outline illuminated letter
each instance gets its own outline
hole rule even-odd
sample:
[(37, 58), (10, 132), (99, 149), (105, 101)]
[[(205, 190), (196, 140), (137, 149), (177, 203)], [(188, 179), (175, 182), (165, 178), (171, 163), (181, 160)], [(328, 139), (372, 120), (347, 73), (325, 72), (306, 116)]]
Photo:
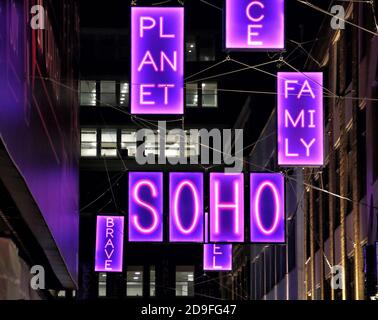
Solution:
[(144, 85), (140, 85), (140, 104), (147, 105), (153, 105), (156, 103), (153, 101), (146, 101), (144, 100), (144, 96), (150, 96), (152, 95), (151, 91), (145, 91), (144, 88), (153, 88), (156, 86), (152, 84), (142, 84)]
[(304, 92), (310, 93), (311, 96), (314, 100), (315, 98), (315, 94), (314, 94), (308, 81), (309, 80), (305, 80), (300, 92), (299, 93), (297, 98), (300, 99), (303, 93), (306, 93)]
[(290, 114), (289, 110), (285, 110), (285, 127), (288, 127), (289, 125), (289, 120), (292, 123), (293, 127), (296, 127), (301, 120), (301, 126), (303, 129), (304, 125), (304, 110), (301, 111), (298, 116), (296, 120), (294, 121)]
[(176, 86), (172, 84), (161, 84), (157, 86), (160, 88), (164, 88), (164, 103), (166, 106), (169, 102), (168, 96), (168, 92), (169, 88), (173, 88)]
[[(191, 233), (196, 226), (199, 218), (199, 200), (197, 191), (194, 185), (189, 181), (184, 181), (179, 185), (175, 194), (174, 201), (174, 214), (176, 225), (182, 233), (187, 234)], [(178, 200), (180, 196), (181, 192), (184, 187), (188, 187), (191, 191), (192, 192), (195, 206), (194, 213), (193, 221), (191, 225), (188, 229), (185, 229), (182, 225), (180, 221), (178, 204)]]
[(148, 64), (152, 65), (153, 68), (157, 73), (158, 69), (158, 68), (152, 57), (151, 53), (148, 51), (147, 51), (143, 58), (141, 63), (140, 64), (138, 68), (138, 72), (139, 72), (143, 69), (144, 65), (144, 64)]
[(272, 173), (251, 173), (250, 178), (250, 211), (250, 219), (251, 223), (250, 230), (251, 243), (283, 243), (285, 240), (285, 207), (284, 178), (282, 174)]
[(294, 91), (295, 89), (295, 87), (289, 87), (288, 84), (293, 83), (293, 84), (297, 84), (299, 82), (295, 80), (287, 80), (289, 81), (285, 81), (285, 98), (287, 99), (289, 95), (288, 91), (289, 92), (290, 91)]
[(170, 203), (170, 241), (175, 242), (203, 242), (203, 192), (203, 173), (184, 172), (186, 173), (170, 173), (170, 189), (169, 193)]
[(259, 22), (264, 19), (264, 15), (262, 14), (261, 13), (260, 17), (256, 18), (253, 17), (250, 12), (251, 8), (253, 5), (257, 5), (261, 8), (264, 9), (264, 5), (261, 2), (257, 1), (253, 1), (248, 5), (246, 9), (246, 13), (248, 18), (249, 19), (254, 22)]
[(147, 210), (151, 212), (153, 218), (153, 222), (149, 228), (145, 228), (140, 225), (138, 221), (138, 215), (133, 215), (133, 220), (134, 224), (141, 233), (151, 233), (156, 230), (159, 220), (159, 216), (155, 208), (147, 203), (146, 203), (139, 198), (139, 189), (144, 186), (147, 186), (151, 191), (153, 197), (156, 198), (158, 195), (158, 193), (155, 186), (152, 182), (145, 180), (143, 180), (136, 184), (134, 188), (133, 195), (136, 202), (137, 203), (141, 206), (146, 208)]
[(173, 54), (173, 62), (171, 61), (163, 51), (161, 51), (161, 59), (160, 71), (164, 72), (165, 70), (164, 65), (165, 67), (164, 61), (168, 61), (167, 62), (171, 67), (173, 71), (177, 71), (177, 51), (174, 51)]
[(210, 242), (240, 242), (244, 241), (244, 212), (243, 193), (243, 174), (226, 174), (210, 173)]
[[(153, 29), (156, 25), (156, 22), (154, 18), (150, 17), (140, 17), (140, 37), (143, 38), (144, 34), (144, 30), (149, 30)], [(149, 26), (145, 26), (144, 23), (145, 21), (149, 21), (152, 22)]]
[(129, 172), (129, 208), (128, 212), (129, 220), (129, 232), (128, 234), (130, 242), (161, 242), (163, 238), (163, 193), (162, 195), (163, 174), (158, 172)]
[(160, 17), (160, 38), (175, 38), (175, 35), (173, 34), (164, 34), (163, 28), (164, 24), (164, 18), (162, 17)]

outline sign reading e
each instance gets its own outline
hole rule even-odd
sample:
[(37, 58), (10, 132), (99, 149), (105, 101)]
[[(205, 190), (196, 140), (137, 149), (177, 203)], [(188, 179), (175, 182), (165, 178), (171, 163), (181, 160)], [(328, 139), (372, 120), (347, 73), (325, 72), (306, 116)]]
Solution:
[(149, 7), (133, 7), (131, 10), (131, 28), (132, 32), (131, 37), (131, 114), (183, 114), (184, 108), (184, 8), (160, 7), (153, 8)]
[(323, 74), (320, 72), (307, 72), (303, 73), (291, 72), (279, 72), (278, 78), (278, 164), (282, 166), (322, 166), (324, 163), (323, 110)]
[(226, 49), (235, 50), (277, 50), (284, 49), (284, 0), (226, 0), (226, 16), (225, 33)]

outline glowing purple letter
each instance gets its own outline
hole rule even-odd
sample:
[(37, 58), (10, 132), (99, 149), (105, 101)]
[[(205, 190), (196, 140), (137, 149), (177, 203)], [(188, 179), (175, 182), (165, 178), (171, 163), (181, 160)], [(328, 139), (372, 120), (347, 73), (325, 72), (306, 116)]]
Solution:
[(203, 267), (204, 271), (232, 271), (232, 244), (204, 244), (204, 254), (203, 263), (204, 263)]
[(96, 239), (95, 268), (95, 272), (122, 272), (123, 260), (124, 223), (124, 217), (118, 216), (97, 216)]
[(181, 173), (170, 173), (170, 227), (170, 242), (198, 242), (202, 243), (204, 241), (203, 204), (203, 173), (196, 173), (185, 172)]
[(323, 145), (323, 73), (319, 72), (295, 73), (297, 72), (279, 72), (278, 76), (278, 163), (282, 166), (321, 166), (324, 164)]
[(162, 7), (131, 7), (131, 31), (131, 114), (183, 114), (184, 106), (184, 28), (184, 8)]
[(284, 49), (284, 0), (226, 0), (226, 18), (225, 33), (226, 49), (235, 50), (275, 50)]
[(250, 230), (251, 242), (258, 243), (281, 243), (285, 242), (285, 187), (284, 176), (279, 173), (252, 173), (250, 176), (250, 221), (251, 225)]
[(242, 173), (210, 173), (210, 242), (244, 242), (244, 177)]
[(163, 241), (163, 223), (162, 219), (163, 213), (163, 174), (156, 172), (129, 172), (129, 242), (159, 242)]

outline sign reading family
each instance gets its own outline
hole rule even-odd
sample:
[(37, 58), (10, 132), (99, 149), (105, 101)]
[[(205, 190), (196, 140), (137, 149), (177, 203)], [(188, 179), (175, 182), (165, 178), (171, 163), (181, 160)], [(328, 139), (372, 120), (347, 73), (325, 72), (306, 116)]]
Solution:
[(284, 49), (284, 0), (226, 0), (225, 48), (231, 50), (279, 50)]
[(278, 164), (282, 166), (321, 166), (324, 164), (323, 127), (323, 74), (320, 72), (307, 72), (303, 73), (295, 72), (280, 72), (278, 75)]
[(184, 108), (184, 8), (174, 7), (131, 7), (131, 14), (131, 114), (183, 114)]

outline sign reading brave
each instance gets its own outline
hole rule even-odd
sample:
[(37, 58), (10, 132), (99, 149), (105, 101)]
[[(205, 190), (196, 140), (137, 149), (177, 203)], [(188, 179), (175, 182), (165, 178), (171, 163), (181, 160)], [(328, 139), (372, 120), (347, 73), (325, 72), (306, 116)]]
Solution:
[(278, 50), (284, 48), (284, 0), (226, 0), (226, 16), (225, 33), (226, 49), (235, 50), (257, 50)]
[(210, 173), (210, 242), (244, 242), (244, 178), (243, 173)]
[(281, 243), (285, 242), (285, 197), (284, 176), (279, 173), (252, 173), (250, 177), (250, 240), (254, 243)]
[(169, 226), (171, 242), (198, 242), (203, 243), (204, 238), (203, 191), (203, 173), (183, 172), (185, 173), (170, 173), (170, 184), (169, 188), (170, 202), (170, 222)]
[(95, 268), (95, 272), (122, 272), (123, 262), (123, 252), (124, 230), (124, 217), (118, 216), (97, 216), (96, 239)]
[(323, 75), (321, 72), (308, 72), (304, 73), (288, 72), (279, 72), (278, 78), (278, 164), (282, 166), (321, 166), (324, 164), (323, 147)]
[(154, 8), (148, 7), (133, 7), (131, 10), (131, 28), (132, 32), (131, 37), (131, 114), (183, 114), (184, 108), (184, 8), (158, 7)]
[(158, 172), (129, 172), (129, 242), (163, 242), (163, 174)]

